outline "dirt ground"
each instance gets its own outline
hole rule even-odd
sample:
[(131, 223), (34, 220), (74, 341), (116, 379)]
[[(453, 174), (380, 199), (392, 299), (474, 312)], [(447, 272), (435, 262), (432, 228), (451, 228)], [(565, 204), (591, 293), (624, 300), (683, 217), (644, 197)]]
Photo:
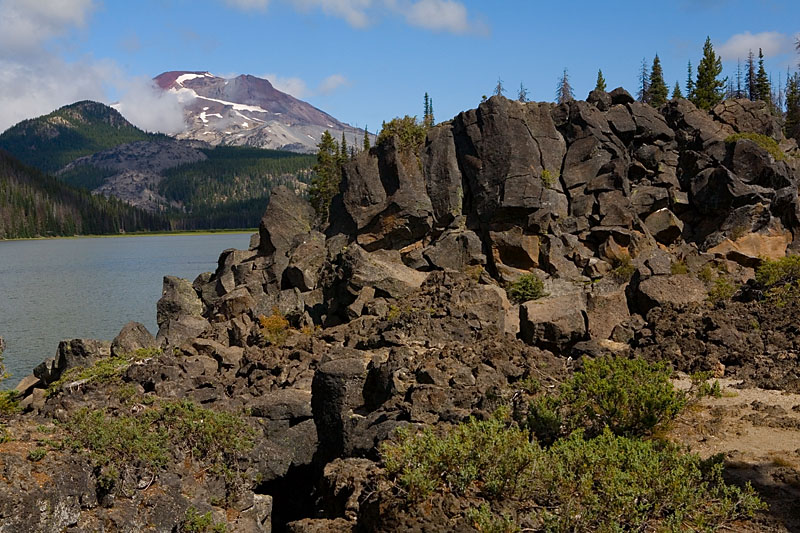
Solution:
[[(739, 388), (739, 380), (720, 379), (722, 398), (705, 398), (685, 411), (670, 430), (669, 437), (688, 446), (694, 452), (705, 458), (719, 453), (724, 454), (726, 465), (726, 477), (733, 483), (750, 482), (771, 509), (747, 526), (735, 526), (730, 530), (752, 532), (800, 532), (800, 394), (754, 388)], [(682, 388), (688, 388), (689, 380), (684, 378), (675, 384)]]

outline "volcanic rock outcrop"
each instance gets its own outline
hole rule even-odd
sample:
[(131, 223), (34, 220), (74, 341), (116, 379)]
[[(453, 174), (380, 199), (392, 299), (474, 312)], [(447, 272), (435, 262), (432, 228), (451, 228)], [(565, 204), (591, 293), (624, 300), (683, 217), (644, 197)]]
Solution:
[[(512, 403), (521, 383), (534, 377), (545, 386), (556, 384), (580, 356), (611, 352), (672, 359), (680, 369), (708, 369), (769, 385), (769, 373), (781, 368), (781, 385), (800, 386), (790, 361), (775, 354), (797, 353), (798, 342), (786, 321), (776, 323), (781, 335), (740, 336), (734, 323), (758, 316), (759, 307), (737, 301), (737, 321), (707, 302), (707, 293), (721, 273), (738, 282), (751, 278), (758, 262), (797, 250), (800, 213), (796, 144), (786, 140), (764, 104), (729, 100), (708, 113), (676, 99), (656, 111), (619, 89), (567, 104), (519, 103), (498, 96), (431, 129), (419, 150), (405, 150), (392, 138), (345, 163), (339, 195), (334, 198), (328, 222), (318, 225), (308, 204), (285, 189), (276, 189), (249, 250), (224, 250), (216, 270), (193, 281), (165, 277), (156, 340), (132, 323), (109, 345), (74, 340), (59, 347), (59, 357), (40, 366), (23, 402), (31, 416), (67, 420), (83, 407), (142, 412), (161, 399), (188, 399), (201, 406), (243, 416), (255, 435), (255, 446), (236, 459), (241, 482), (233, 488), (210, 469), (200, 478), (191, 457), (175, 452), (159, 471), (130, 470), (111, 500), (100, 485), (101, 473), (78, 454), (51, 453), (39, 463), (6, 461), (0, 485), (0, 531), (94, 531), (104, 523), (107, 531), (174, 531), (190, 508), (211, 512), (235, 531), (421, 531), (421, 523), (448, 530), (447, 509), (432, 510), (430, 516), (380, 519), (388, 511), (374, 498), (379, 444), (402, 425), (456, 424), (472, 416), (485, 419), (498, 405)], [(132, 363), (111, 381), (64, 382), (68, 368), (127, 350), (152, 347), (156, 341), (163, 351)], [(545, 297), (521, 303), (508, 300), (506, 285), (531, 272), (543, 281)], [(72, 480), (68, 490), (31, 482), (38, 465), (51, 466)], [(735, 133), (758, 133), (777, 142), (780, 158), (757, 142)], [(137, 399), (133, 408), (117, 391), (121, 386)]]

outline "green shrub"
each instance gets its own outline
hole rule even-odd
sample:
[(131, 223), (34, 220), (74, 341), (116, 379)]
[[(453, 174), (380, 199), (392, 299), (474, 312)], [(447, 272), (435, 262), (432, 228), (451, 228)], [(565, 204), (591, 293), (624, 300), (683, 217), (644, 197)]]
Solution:
[(190, 506), (186, 512), (180, 527), (180, 533), (225, 533), (228, 531), (226, 523), (218, 523), (213, 521), (211, 511), (201, 514), (194, 506)]
[(544, 185), (549, 188), (553, 187), (557, 182), (560, 177), (558, 171), (551, 171), (546, 168), (542, 170), (541, 179)]
[(719, 276), (714, 281), (713, 285), (708, 294), (708, 300), (714, 303), (730, 300), (738, 290), (737, 286), (732, 283), (726, 276)]
[(765, 150), (777, 161), (784, 161), (787, 157), (780, 148), (777, 142), (772, 138), (765, 135), (751, 132), (743, 132), (728, 136), (725, 140), (726, 143), (733, 144), (740, 140), (744, 139), (752, 141)]
[(775, 260), (765, 260), (756, 271), (756, 281), (765, 291), (767, 297), (775, 306), (782, 307), (792, 301), (797, 300), (800, 295), (800, 255), (791, 255)]
[(289, 331), (289, 322), (276, 306), (272, 310), (272, 314), (269, 316), (260, 315), (258, 318), (261, 326), (261, 335), (272, 345), (281, 346), (287, 339)]
[(54, 395), (66, 384), (75, 382), (90, 383), (100, 383), (119, 382), (122, 376), (132, 364), (147, 359), (160, 356), (163, 352), (159, 349), (153, 348), (149, 349), (140, 349), (133, 352), (118, 356), (102, 358), (96, 361), (91, 367), (77, 367), (69, 369), (55, 382), (48, 387), (48, 395)]
[(542, 281), (533, 273), (521, 275), (515, 282), (511, 283), (507, 292), (513, 301), (520, 303), (540, 298), (546, 295), (544, 291), (544, 286)]
[(558, 396), (549, 398), (534, 400), (529, 411), (529, 423), (532, 431), (545, 442), (553, 442), (557, 430), (567, 434), (577, 429), (584, 429), (589, 436), (597, 435), (607, 426), (615, 435), (632, 436), (648, 435), (656, 426), (670, 421), (685, 407), (687, 400), (685, 394), (675, 389), (670, 380), (672, 372), (666, 363), (649, 363), (640, 359), (629, 359), (622, 357), (600, 357), (585, 360), (584, 368), (561, 386)]
[(621, 283), (627, 282), (631, 280), (635, 272), (635, 268), (629, 255), (625, 255), (620, 258), (614, 260), (612, 266), (613, 267), (611, 273), (612, 277)]
[[(722, 462), (718, 457), (706, 462), (671, 443), (634, 439), (615, 435), (607, 428), (594, 439), (587, 439), (581, 430), (545, 449), (530, 441), (525, 431), (507, 423), (502, 416), (479, 422), (472, 419), (438, 436), (428, 430), (419, 434), (403, 431), (381, 448), (388, 477), (395, 483), (400, 495), (410, 502), (420, 502), (436, 491), (475, 495), (486, 501), (512, 502), (529, 513), (523, 520), (539, 526), (528, 530), (564, 532), (581, 531), (658, 531), (713, 530), (736, 519), (749, 516), (764, 507), (750, 486), (741, 489), (726, 485), (722, 477)], [(499, 517), (484, 503), (468, 510), (464, 517), (481, 531), (506, 533), (520, 530), (520, 526), (507, 516)]]
[(688, 267), (684, 261), (680, 260), (673, 263), (671, 263), (670, 270), (671, 274), (676, 275), (683, 275), (688, 273)]
[(15, 390), (7, 390), (3, 391), (0, 391), (0, 414), (5, 415), (11, 415), (19, 411), (19, 393)]
[(394, 136), (398, 138), (401, 149), (413, 151), (418, 156), (426, 138), (426, 129), (424, 124), (418, 122), (416, 118), (407, 115), (402, 118), (394, 118), (389, 123), (384, 123), (382, 128), (378, 135), (377, 142), (380, 145), (386, 140)]
[(110, 472), (119, 472), (135, 468), (158, 470), (168, 463), (171, 451), (183, 451), (215, 473), (225, 477), (232, 485), (239, 481), (237, 468), (238, 458), (253, 446), (253, 432), (240, 417), (225, 413), (199, 407), (188, 401), (174, 401), (163, 403), (135, 414), (118, 414), (114, 416), (102, 409), (92, 410), (80, 409), (63, 425), (67, 435), (66, 444), (75, 451), (85, 451), (95, 466)]
[(38, 462), (46, 456), (48, 450), (43, 447), (38, 446), (30, 451), (27, 456), (28, 460), (34, 462)]

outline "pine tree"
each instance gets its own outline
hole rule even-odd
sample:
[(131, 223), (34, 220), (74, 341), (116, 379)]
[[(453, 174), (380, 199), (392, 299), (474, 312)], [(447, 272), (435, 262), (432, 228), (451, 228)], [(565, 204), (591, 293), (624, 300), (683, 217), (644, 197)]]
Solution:
[(518, 92), (518, 101), (523, 103), (528, 102), (528, 92), (521, 81), (520, 86)]
[(332, 198), (337, 194), (341, 178), (340, 149), (330, 132), (325, 130), (318, 145), (317, 162), (313, 169), (314, 174), (309, 189), (309, 196), (311, 204), (320, 219), (326, 221)]
[(678, 81), (676, 81), (673, 90), (671, 98), (674, 99), (683, 98), (683, 96), (681, 92), (680, 86)]
[(772, 103), (771, 92), (771, 85), (764, 67), (764, 59), (762, 49), (759, 49), (759, 54), (758, 69), (755, 81), (755, 99), (765, 101), (771, 109)]
[(650, 105), (654, 107), (658, 107), (666, 103), (668, 95), (668, 89), (663, 78), (663, 72), (659, 57), (656, 53), (655, 58), (654, 58), (649, 80), (649, 85), (647, 93), (647, 100)]
[(722, 73), (722, 67), (721, 58), (715, 54), (710, 38), (708, 36), (704, 44), (703, 57), (698, 65), (697, 74), (697, 79), (695, 85), (693, 103), (698, 107), (702, 109), (709, 110), (722, 101), (723, 97), (722, 91), (726, 84), (726, 79), (721, 80), (717, 78)]
[(348, 154), (348, 150), (347, 143), (345, 137), (345, 133), (343, 130), (341, 140), (339, 156), (339, 160), (340, 164), (344, 164), (348, 159), (349, 155)]
[(502, 95), (505, 91), (502, 79), (498, 77), (497, 83), (493, 94), (498, 96)]
[(363, 146), (363, 150), (365, 151), (369, 151), (371, 147), (370, 138), (367, 126), (366, 125), (364, 129)]
[(647, 65), (646, 58), (642, 59), (640, 74), (639, 72), (639, 81), (640, 83), (637, 98), (639, 102), (647, 103), (648, 99), (648, 95), (650, 75), (648, 69)]
[(596, 85), (595, 90), (601, 91), (605, 92), (607, 89), (606, 82), (603, 75), (602, 70), (598, 70)]
[(686, 93), (686, 98), (690, 100), (694, 99), (694, 93), (695, 89), (693, 68), (691, 61), (689, 61), (687, 70)]
[(428, 118), (429, 122), (429, 127), (431, 127), (435, 125), (434, 111), (433, 108), (433, 100), (431, 97), (429, 100), (429, 114)]
[(800, 137), (800, 74), (797, 73), (787, 78), (786, 99), (786, 113), (784, 129), (787, 137), (792, 137), (796, 138)]
[(736, 83), (735, 98), (745, 98), (745, 93), (743, 85), (743, 79), (742, 66), (741, 59), (737, 59), (737, 66)]
[(558, 104), (565, 103), (574, 100), (574, 93), (569, 81), (568, 70), (564, 68), (562, 76), (559, 80), (556, 95), (556, 100)]
[(424, 98), (424, 104), (423, 125), (427, 128), (431, 128), (434, 124), (433, 107), (432, 100), (426, 91)]
[(747, 97), (752, 101), (757, 100), (758, 93), (756, 83), (756, 73), (754, 56), (751, 49), (748, 53), (748, 58), (746, 64), (745, 79), (745, 83), (747, 91)]

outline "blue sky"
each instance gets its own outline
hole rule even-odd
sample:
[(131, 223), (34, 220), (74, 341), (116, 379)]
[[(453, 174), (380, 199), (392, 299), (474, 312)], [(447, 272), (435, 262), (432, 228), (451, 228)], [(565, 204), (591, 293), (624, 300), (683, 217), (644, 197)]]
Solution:
[(0, 131), (25, 118), (45, 113), (83, 97), (109, 102), (128, 99), (154, 111), (131, 117), (146, 129), (159, 129), (160, 106), (147, 104), (148, 79), (166, 70), (207, 70), (218, 75), (230, 76), (244, 73), (268, 77), (278, 86), (349, 123), (375, 130), (382, 120), (405, 114), (421, 114), (424, 91), (432, 96), (437, 120), (444, 120), (477, 105), (482, 95), (491, 93), (499, 77), (512, 97), (523, 83), (533, 99), (552, 101), (561, 71), (567, 67), (576, 96), (585, 99), (601, 67), (610, 88), (622, 85), (635, 93), (640, 62), (660, 54), (668, 85), (685, 82), (687, 61), (698, 64), (707, 34), (724, 59), (725, 75), (735, 76), (737, 56), (744, 58), (748, 48), (764, 48), (767, 68), (776, 81), (800, 60), (792, 45), (800, 29), (800, 3), (796, 0), (678, 0), (643, 9), (641, 1), (573, 2), (443, 0), (137, 0), (0, 0)]

